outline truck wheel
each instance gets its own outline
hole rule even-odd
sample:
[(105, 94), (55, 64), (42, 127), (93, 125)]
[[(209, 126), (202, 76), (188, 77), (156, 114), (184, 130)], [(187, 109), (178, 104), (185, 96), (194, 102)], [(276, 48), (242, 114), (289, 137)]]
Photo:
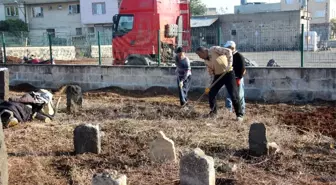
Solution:
[(125, 65), (147, 65), (148, 67), (149, 63), (144, 56), (133, 54), (135, 55), (129, 55), (126, 60)]

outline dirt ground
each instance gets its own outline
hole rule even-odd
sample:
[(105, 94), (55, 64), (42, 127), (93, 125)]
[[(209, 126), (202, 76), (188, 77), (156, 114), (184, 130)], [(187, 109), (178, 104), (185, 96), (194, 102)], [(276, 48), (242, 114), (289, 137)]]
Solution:
[[(114, 89), (110, 91), (85, 93), (83, 111), (75, 115), (66, 115), (65, 110), (65, 98), (63, 94), (60, 111), (55, 120), (51, 123), (34, 122), (22, 124), (13, 128), (5, 129), (5, 137), (9, 159), (9, 185), (20, 185), (44, 184), (53, 185), (89, 185), (94, 173), (104, 171), (117, 171), (127, 175), (129, 185), (177, 185), (179, 178), (179, 164), (168, 163), (160, 165), (151, 163), (149, 156), (149, 144), (161, 130), (174, 141), (179, 157), (195, 147), (199, 147), (215, 159), (216, 173), (218, 180), (218, 185), (231, 184), (336, 184), (336, 151), (331, 144), (335, 144), (336, 132), (336, 112), (335, 105), (330, 103), (320, 104), (298, 105), (276, 104), (272, 105), (248, 103), (246, 119), (243, 123), (236, 123), (234, 115), (223, 108), (224, 102), (220, 100), (221, 110), (217, 118), (206, 118), (202, 117), (209, 111), (206, 102), (195, 105), (194, 109), (184, 110), (179, 107), (177, 98), (173, 94), (167, 95), (154, 94), (149, 92), (135, 95)], [(102, 153), (98, 155), (93, 154), (73, 155), (73, 131), (76, 125), (82, 123), (99, 124), (104, 135), (102, 139)], [(281, 154), (259, 158), (247, 158), (249, 125), (254, 122), (261, 122), (266, 124), (268, 141), (277, 143), (281, 148)], [(238, 168), (235, 173), (225, 172), (219, 166), (224, 163), (236, 164)], [(17, 96), (22, 93), (12, 92), (12, 96)]]

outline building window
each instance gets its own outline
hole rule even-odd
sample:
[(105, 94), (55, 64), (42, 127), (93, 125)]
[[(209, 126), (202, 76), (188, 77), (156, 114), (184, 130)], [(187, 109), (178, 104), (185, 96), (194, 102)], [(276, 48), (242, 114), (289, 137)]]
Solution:
[(92, 3), (92, 11), (93, 15), (101, 15), (106, 14), (105, 2), (101, 2), (103, 3)]
[(89, 34), (91, 34), (95, 32), (94, 27), (88, 27), (88, 29), (87, 29)]
[(294, 2), (294, 0), (285, 0), (286, 4), (293, 4)]
[(43, 17), (43, 7), (33, 7), (32, 10), (33, 17)]
[(314, 18), (321, 18), (325, 17), (325, 11), (324, 10), (322, 11), (315, 11), (314, 16)]
[(69, 5), (69, 14), (79, 14), (80, 12), (80, 5), (78, 4), (76, 5)]
[(76, 35), (82, 35), (82, 28), (76, 28)]
[(18, 7), (16, 6), (10, 6), (6, 7), (6, 16), (18, 16)]
[(46, 29), (47, 33), (51, 35), (51, 37), (55, 38), (55, 29), (47, 29), (47, 31)]

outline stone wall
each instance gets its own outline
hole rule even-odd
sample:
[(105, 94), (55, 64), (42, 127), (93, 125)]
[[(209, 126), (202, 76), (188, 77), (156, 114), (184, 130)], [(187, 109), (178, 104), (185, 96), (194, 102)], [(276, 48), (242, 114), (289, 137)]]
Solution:
[[(81, 86), (84, 91), (89, 90), (113, 86), (133, 90), (144, 90), (154, 86), (165, 87), (172, 90), (176, 90), (176, 85), (175, 68), (171, 67), (152, 67), (100, 66), (79, 66), (57, 65), (53, 66), (47, 65), (5, 65), (9, 68), (10, 74), (10, 85), (17, 85), (23, 83), (29, 83), (37, 87), (54, 89), (66, 84), (77, 84)], [(331, 101), (336, 99), (336, 68), (248, 68), (245, 78), (246, 98), (250, 100), (276, 102), (303, 101), (312, 101), (318, 99)], [(205, 87), (209, 86), (210, 78), (204, 67), (196, 67), (192, 69), (192, 90), (199, 90), (203, 92)]]
[[(49, 47), (6, 47), (6, 56), (15, 56), (13, 57), (23, 58), (23, 56), (29, 56), (33, 54), (38, 58), (48, 59), (50, 58), (50, 54)], [(57, 60), (71, 60), (75, 59), (76, 54), (75, 47), (73, 46), (53, 46), (52, 49), (53, 58)]]
[[(101, 45), (101, 57), (104, 58), (112, 58), (112, 45)], [(99, 56), (98, 50), (98, 46), (96, 45), (92, 45), (91, 48), (91, 57), (96, 58), (100, 57)]]

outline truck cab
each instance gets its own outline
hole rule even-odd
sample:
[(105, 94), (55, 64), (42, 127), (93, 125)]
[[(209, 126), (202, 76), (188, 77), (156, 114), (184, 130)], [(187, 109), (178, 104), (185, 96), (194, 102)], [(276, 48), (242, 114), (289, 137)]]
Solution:
[[(122, 0), (120, 5), (119, 14), (113, 16), (113, 21), (114, 25), (113, 32), (112, 49), (114, 61), (113, 60), (113, 65), (148, 65), (152, 61), (156, 61), (167, 62), (172, 59), (173, 51), (176, 46), (182, 46), (184, 41), (186, 49), (190, 47), (190, 20), (189, 1), (187, 0), (181, 2), (181, 0)], [(181, 9), (186, 9), (188, 10), (181, 11)]]

